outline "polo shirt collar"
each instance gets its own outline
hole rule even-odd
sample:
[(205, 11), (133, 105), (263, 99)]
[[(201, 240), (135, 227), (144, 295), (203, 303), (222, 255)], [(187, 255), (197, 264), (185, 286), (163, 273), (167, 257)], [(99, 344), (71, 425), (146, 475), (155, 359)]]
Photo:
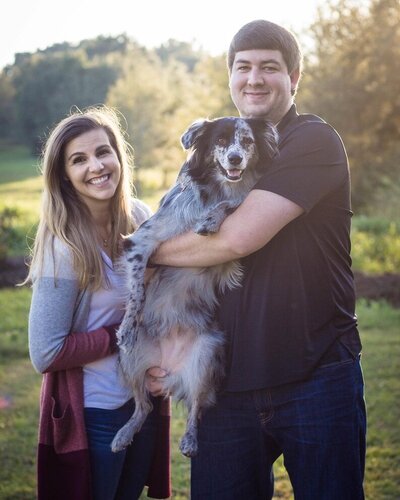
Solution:
[(285, 129), (287, 125), (293, 121), (298, 115), (296, 107), (297, 106), (293, 103), (289, 110), (280, 121), (277, 125), (277, 126), (278, 133), (280, 133)]

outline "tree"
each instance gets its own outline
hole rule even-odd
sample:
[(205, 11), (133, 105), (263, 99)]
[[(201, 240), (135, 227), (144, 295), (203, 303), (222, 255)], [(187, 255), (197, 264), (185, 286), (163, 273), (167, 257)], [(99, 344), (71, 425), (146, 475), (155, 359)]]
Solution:
[(399, 182), (399, 164), (400, 96), (400, 3), (396, 0), (372, 0), (367, 8), (362, 8), (358, 2), (350, 0), (331, 1), (324, 8), (324, 14), (320, 8), (318, 19), (311, 27), (316, 49), (307, 58), (305, 72), (298, 99), (302, 110), (316, 112), (332, 124), (341, 133), (347, 148), (352, 169), (353, 201), (356, 208), (365, 210), (378, 188), (388, 182)]
[(121, 77), (115, 83), (109, 92), (107, 102), (110, 106), (118, 108), (125, 117), (127, 122), (129, 135), (134, 145), (136, 166), (142, 168), (154, 166), (154, 151), (164, 143), (166, 130), (163, 124), (162, 116), (169, 107), (170, 97), (164, 71), (160, 62), (154, 54), (152, 57), (137, 48), (128, 53)]
[(37, 151), (50, 128), (70, 111), (74, 106), (81, 108), (91, 105), (104, 103), (109, 88), (117, 76), (115, 69), (105, 65), (88, 65), (83, 57), (76, 55), (63, 54), (49, 55), (37, 54), (25, 60), (15, 70), (13, 81), (16, 93), (16, 103), (17, 119), (19, 127), (20, 140), (30, 146), (33, 152)]
[(166, 65), (173, 59), (182, 63), (183, 63), (190, 72), (193, 71), (194, 68), (203, 55), (201, 51), (194, 50), (192, 44), (186, 42), (178, 41), (173, 39), (169, 39), (166, 43), (162, 44), (157, 48), (155, 50), (162, 62)]
[(12, 79), (6, 67), (0, 74), (0, 138), (3, 140), (14, 140), (15, 120), (16, 120), (15, 113), (15, 90), (12, 81)]
[(200, 104), (204, 109), (203, 116), (205, 112), (209, 116), (213, 117), (226, 116), (237, 116), (238, 112), (231, 99), (229, 89), (229, 80), (226, 59), (225, 55), (212, 57), (208, 56), (203, 58), (197, 65), (195, 69), (195, 76), (201, 80), (201, 88), (203, 92), (203, 97)]

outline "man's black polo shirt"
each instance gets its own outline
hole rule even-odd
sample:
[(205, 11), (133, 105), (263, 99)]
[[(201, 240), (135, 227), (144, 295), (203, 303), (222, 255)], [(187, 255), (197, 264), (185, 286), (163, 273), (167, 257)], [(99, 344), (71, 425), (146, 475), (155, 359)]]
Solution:
[(324, 355), (340, 336), (355, 356), (361, 349), (355, 314), (355, 299), (350, 254), (350, 187), (348, 161), (341, 139), (333, 128), (318, 117), (311, 115), (298, 115), (294, 104), (278, 126), (280, 137), (279, 156), (274, 160), (267, 173), (254, 188), (274, 192), (294, 202), (303, 208), (305, 213), (287, 225), (265, 246), (243, 260), (244, 276), (242, 287), (228, 292), (221, 299), (219, 318), (221, 326), (227, 333), (229, 343), (228, 356), (228, 374), (225, 388), (231, 392), (265, 388), (306, 379), (319, 364)]

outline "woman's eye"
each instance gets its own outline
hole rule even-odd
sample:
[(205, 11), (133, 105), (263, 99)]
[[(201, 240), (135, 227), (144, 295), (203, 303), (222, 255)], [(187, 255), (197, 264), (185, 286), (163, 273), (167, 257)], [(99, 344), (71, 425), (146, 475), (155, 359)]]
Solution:
[(73, 164), (76, 164), (81, 163), (85, 161), (85, 158), (82, 156), (75, 156), (73, 160)]
[(103, 149), (104, 150), (100, 150), (98, 153), (98, 156), (104, 156), (108, 154), (109, 154), (110, 151), (107, 149)]

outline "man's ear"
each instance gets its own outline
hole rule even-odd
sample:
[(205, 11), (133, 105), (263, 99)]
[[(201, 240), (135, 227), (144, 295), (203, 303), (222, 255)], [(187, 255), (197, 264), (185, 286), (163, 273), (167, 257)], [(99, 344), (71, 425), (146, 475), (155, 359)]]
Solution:
[(301, 75), (300, 70), (298, 67), (297, 69), (293, 71), (290, 75), (291, 85), (291, 92), (293, 96), (296, 92), (297, 88), (300, 78)]

